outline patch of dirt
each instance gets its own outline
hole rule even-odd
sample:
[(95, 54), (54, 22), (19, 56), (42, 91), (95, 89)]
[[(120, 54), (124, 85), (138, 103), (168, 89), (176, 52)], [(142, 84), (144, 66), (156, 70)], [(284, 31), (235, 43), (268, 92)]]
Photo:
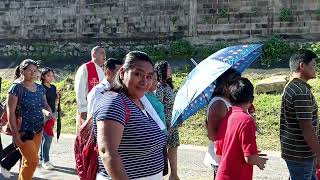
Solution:
[(266, 78), (277, 75), (284, 75), (289, 76), (290, 74), (290, 69), (288, 68), (275, 68), (273, 69), (248, 69), (244, 71), (243, 76), (255, 79), (259, 79)]

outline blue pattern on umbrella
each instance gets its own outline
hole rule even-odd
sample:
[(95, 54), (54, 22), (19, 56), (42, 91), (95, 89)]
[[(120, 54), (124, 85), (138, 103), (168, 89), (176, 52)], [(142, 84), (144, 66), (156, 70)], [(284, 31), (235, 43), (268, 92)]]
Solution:
[(262, 50), (262, 44), (250, 44), (248, 45), (244, 45), (232, 46), (222, 49), (208, 57), (196, 66), (189, 74), (186, 80), (180, 88), (176, 96), (174, 104), (172, 113), (171, 126), (175, 127), (181, 124), (192, 115), (202, 108), (206, 106), (210, 102), (215, 86), (213, 82), (222, 74), (231, 67), (240, 73), (242, 73), (246, 68), (250, 66), (253, 61), (260, 57)]

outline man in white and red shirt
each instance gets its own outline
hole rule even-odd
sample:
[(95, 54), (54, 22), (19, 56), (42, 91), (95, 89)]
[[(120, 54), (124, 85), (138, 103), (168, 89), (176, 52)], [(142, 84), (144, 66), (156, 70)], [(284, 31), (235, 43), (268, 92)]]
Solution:
[(91, 89), (105, 78), (105, 74), (102, 67), (104, 63), (106, 58), (106, 54), (104, 48), (100, 46), (95, 46), (91, 51), (91, 55), (92, 59), (88, 62), (80, 66), (78, 70), (77, 71), (75, 78), (75, 89), (77, 105), (76, 131), (77, 133), (79, 130), (79, 128), (86, 118), (87, 116), (87, 96)]
[(94, 110), (95, 111), (97, 103), (97, 100), (99, 100), (101, 95), (103, 95), (102, 91), (103, 92), (105, 90), (109, 90), (111, 86), (111, 84), (114, 80), (118, 71), (122, 65), (122, 61), (119, 60), (114, 58), (108, 58), (104, 64), (105, 75), (105, 79), (101, 80), (103, 81), (91, 89), (87, 96), (87, 118), (90, 118), (93, 114)]

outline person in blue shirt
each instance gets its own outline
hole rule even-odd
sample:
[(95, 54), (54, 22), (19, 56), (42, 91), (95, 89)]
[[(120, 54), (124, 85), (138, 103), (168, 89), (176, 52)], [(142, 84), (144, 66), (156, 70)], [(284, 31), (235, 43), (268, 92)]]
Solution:
[[(17, 67), (15, 75), (19, 77), (11, 86), (8, 92), (7, 102), (8, 116), (13, 139), (14, 142), (18, 147), (22, 155), (22, 162), (18, 180), (28, 179), (32, 179), (34, 173), (39, 162), (38, 154), (40, 146), (44, 122), (44, 118), (42, 110), (45, 109), (52, 114), (51, 109), (46, 100), (45, 91), (44, 87), (40, 84), (35, 83), (39, 75), (38, 64), (36, 61), (30, 59), (26, 59)], [(17, 121), (17, 117), (21, 117), (21, 126)], [(15, 113), (19, 106), (20, 114)]]
[[(165, 113), (164, 105), (161, 102), (156, 96), (155, 92), (157, 88), (158, 83), (157, 78), (158, 78), (156, 72), (153, 76), (153, 81), (151, 85), (148, 90), (148, 91), (145, 95), (149, 101), (150, 102), (160, 118), (162, 120), (163, 124), (166, 124)], [(168, 173), (168, 165), (167, 154), (167, 150), (166, 145), (163, 149), (164, 161), (164, 165), (163, 176), (167, 175)], [(164, 131), (167, 135), (167, 129), (166, 129)]]

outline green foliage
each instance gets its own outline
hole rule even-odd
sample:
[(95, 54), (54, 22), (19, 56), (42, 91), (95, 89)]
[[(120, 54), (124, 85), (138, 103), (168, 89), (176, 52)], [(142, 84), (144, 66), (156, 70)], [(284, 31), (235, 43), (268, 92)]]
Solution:
[(256, 119), (258, 127), (262, 130), (262, 133), (258, 135), (258, 144), (265, 149), (279, 150), (279, 125), (280, 115), (281, 95), (279, 94), (259, 94), (261, 95), (256, 95), (255, 98), (254, 102), (256, 109)]
[(175, 41), (170, 44), (170, 53), (171, 57), (175, 58), (179, 57), (186, 58), (190, 58), (194, 51), (194, 49), (190, 42), (182, 39), (182, 40)]
[(280, 11), (280, 16), (279, 18), (281, 22), (288, 22), (292, 20), (293, 16), (293, 11), (289, 8), (281, 8)]
[(203, 17), (203, 19), (205, 23), (209, 23), (209, 22), (211, 18), (211, 16), (207, 15)]
[(174, 17), (170, 17), (170, 21), (174, 24), (172, 25), (175, 25), (178, 19), (178, 17), (176, 16), (172, 16)]
[(203, 60), (203, 59), (220, 50), (221, 49), (222, 49), (228, 46), (226, 43), (222, 42), (218, 42), (212, 45), (208, 45), (206, 46), (200, 45), (196, 46), (194, 52), (192, 56), (195, 58)]
[(1, 87), (0, 96), (0, 102), (4, 102), (7, 96), (7, 92), (11, 84), (11, 81), (6, 79), (2, 79)]
[(218, 11), (218, 16), (222, 18), (228, 18), (229, 17), (229, 13), (227, 8), (219, 8)]
[(174, 79), (174, 87), (177, 92), (178, 90), (185, 80), (188, 74), (188, 72), (189, 72), (191, 71), (187, 71), (183, 70), (185, 71), (178, 73), (174, 73), (172, 78)]
[(120, 59), (122, 58), (128, 53), (127, 50), (124, 49), (119, 47), (119, 48), (114, 49), (116, 50), (106, 52), (110, 58), (111, 57), (120, 58)]
[(316, 53), (318, 56), (319, 58), (320, 56), (320, 42), (318, 42), (311, 44), (311, 45), (309, 49)]
[(267, 41), (263, 44), (265, 44), (264, 49), (264, 53), (262, 61), (261, 60), (262, 65), (272, 66), (273, 65), (277, 65), (285, 63), (288, 64), (288, 61), (291, 55), (299, 49), (299, 46), (296, 44), (290, 44), (280, 37), (281, 36), (274, 35), (267, 39)]
[(318, 9), (315, 11), (315, 15), (318, 17), (320, 17), (320, 9)]
[(151, 46), (147, 46), (142, 49), (138, 49), (140, 50), (147, 53), (151, 58), (154, 61), (158, 61), (165, 60), (167, 59), (169, 54), (169, 50), (167, 48), (163, 47), (156, 47), (149, 45)]

